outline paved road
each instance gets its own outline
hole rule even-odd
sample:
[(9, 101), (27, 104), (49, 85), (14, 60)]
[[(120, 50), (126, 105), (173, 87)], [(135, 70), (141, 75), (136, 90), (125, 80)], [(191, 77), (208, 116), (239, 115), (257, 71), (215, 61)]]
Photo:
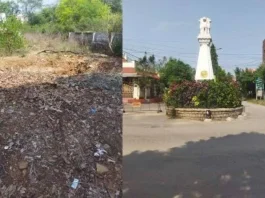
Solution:
[(132, 113), (124, 114), (123, 138), (124, 166), (124, 197), (133, 198), (191, 198), (195, 197), (212, 198), (245, 198), (265, 198), (265, 107), (247, 103), (244, 103), (246, 110), (247, 116), (242, 119), (229, 122), (215, 122), (207, 123), (195, 121), (175, 120), (170, 120), (166, 118), (164, 114), (148, 113)]

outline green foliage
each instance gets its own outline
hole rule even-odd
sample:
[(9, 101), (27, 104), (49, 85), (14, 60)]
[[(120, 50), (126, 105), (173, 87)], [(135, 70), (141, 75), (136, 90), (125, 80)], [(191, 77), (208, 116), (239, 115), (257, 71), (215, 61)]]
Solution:
[(139, 58), (138, 62), (137, 63), (137, 68), (136, 68), (139, 72), (144, 73), (152, 73), (156, 72), (156, 66), (155, 68), (156, 62), (156, 60), (154, 55), (152, 55), (148, 57), (146, 52), (144, 56), (142, 57), (144, 58)]
[(190, 81), (183, 81), (183, 82), (171, 84), (170, 88), (165, 92), (164, 97), (164, 101), (167, 106), (172, 106), (178, 108), (232, 108), (241, 106), (241, 96), (238, 84), (234, 82), (224, 82), (204, 81), (200, 82)]
[(20, 49), (24, 48), (24, 40), (20, 32), (22, 25), (20, 21), (18, 20), (13, 16), (9, 17), (8, 17), (6, 22), (0, 24), (0, 49), (3, 54), (11, 55), (13, 53), (17, 50)]
[[(84, 31), (107, 32), (122, 32), (122, 25), (121, 0), (106, 0), (108, 1), (100, 0), (60, 0), (58, 5), (50, 7), (39, 9), (42, 3), (42, 0), (20, 0), (18, 5), (28, 17), (28, 24), (24, 24), (24, 31), (43, 33), (66, 33), (74, 31)], [(0, 8), (1, 10), (1, 3)]]
[(141, 88), (149, 87), (155, 81), (150, 75), (154, 74), (156, 72), (156, 68), (155, 66), (156, 64), (155, 57), (156, 56), (152, 55), (148, 57), (146, 53), (143, 58), (139, 58), (139, 59), (136, 63), (136, 69), (138, 73), (141, 73), (142, 78), (139, 78), (137, 82)]
[(255, 73), (255, 77), (257, 78), (260, 77), (263, 81), (264, 83), (265, 81), (265, 64), (263, 64), (265, 63), (261, 64), (258, 68)]
[(144, 58), (139, 58), (139, 59), (136, 63), (136, 70), (141, 76), (141, 78), (138, 78), (136, 82), (142, 89), (153, 86), (156, 86), (156, 90), (158, 95), (160, 94), (162, 89), (163, 89), (163, 85), (161, 83), (158, 79), (154, 78), (157, 74), (157, 67), (158, 63), (154, 55), (149, 56), (148, 57), (146, 53), (143, 57)]
[(84, 21), (89, 21), (87, 22), (93, 23), (93, 21), (98, 23), (100, 21), (107, 21), (107, 20), (111, 13), (110, 7), (106, 4), (104, 3), (100, 0), (61, 0), (59, 4), (56, 9), (56, 15), (59, 22), (63, 25), (72, 25), (74, 24), (78, 26), (81, 24), (84, 24)]
[(108, 19), (108, 32), (122, 32), (122, 14), (120, 13), (114, 13), (110, 15)]
[(121, 13), (122, 11), (122, 4), (121, 0), (104, 0), (102, 1), (110, 6), (113, 13)]
[(122, 55), (123, 50), (122, 46), (123, 48), (122, 41), (115, 41), (112, 46), (113, 52), (115, 56), (121, 57)]
[(185, 80), (189, 80), (189, 81), (193, 80), (194, 76), (194, 71), (191, 67), (190, 65), (186, 64), (180, 60), (175, 60), (177, 59), (170, 58), (163, 68), (161, 68), (160, 72), (159, 72), (162, 83), (167, 87), (174, 82), (177, 83), (181, 82)]
[(48, 23), (52, 23), (56, 22), (55, 9), (55, 7), (47, 7), (49, 8), (45, 8), (40, 11), (42, 12), (34, 13), (29, 14), (28, 19), (29, 24), (32, 25), (40, 25)]
[(227, 80), (229, 81), (233, 81), (233, 76), (229, 71), (226, 76)]
[(219, 65), (218, 61), (218, 57), (215, 46), (216, 45), (212, 44), (210, 49), (211, 51), (211, 55), (213, 70), (215, 77), (216, 81), (220, 81), (220, 82), (224, 81), (228, 81), (232, 80), (232, 76), (231, 73), (226, 73), (226, 71)]
[(251, 91), (251, 85), (254, 85), (255, 80), (258, 76), (256, 72), (253, 72), (248, 69), (249, 68), (244, 69), (241, 69), (237, 67), (235, 70), (236, 80), (239, 83), (242, 95), (247, 98), (248, 96), (249, 98), (249, 91)]
[(18, 4), (17, 4), (13, 1), (3, 1), (5, 2), (0, 2), (0, 12), (2, 13), (6, 13), (7, 16), (10, 16), (16, 14), (18, 12), (19, 8)]
[(193, 96), (195, 97), (192, 97), (192, 102), (193, 102), (195, 107), (198, 107), (200, 104), (200, 102), (197, 96)]
[(43, 4), (42, 0), (18, 0), (18, 4), (22, 10), (23, 13), (27, 16), (28, 16), (36, 10), (42, 7), (42, 2)]
[(212, 44), (210, 50), (212, 51), (210, 51), (211, 53), (211, 57), (213, 69), (214, 75), (217, 75), (217, 71), (219, 67), (218, 60), (218, 56), (216, 52), (216, 49), (214, 44)]

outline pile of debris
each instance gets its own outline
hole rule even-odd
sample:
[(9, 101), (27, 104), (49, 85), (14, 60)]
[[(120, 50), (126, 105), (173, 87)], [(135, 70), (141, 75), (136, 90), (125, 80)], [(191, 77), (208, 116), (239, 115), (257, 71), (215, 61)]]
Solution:
[[(67, 71), (64, 64), (57, 64), (56, 70), (43, 70), (44, 66), (39, 67), (37, 61), (35, 67), (31, 64), (27, 65), (25, 60), (21, 57), (21, 63), (25, 64), (19, 67), (6, 65), (0, 66), (0, 187), (0, 197), (7, 198), (27, 198), (32, 197), (36, 198), (57, 197), (65, 198), (78, 197), (97, 198), (101, 197), (114, 198), (121, 197), (122, 180), (121, 176), (122, 162), (122, 108), (121, 91), (122, 79), (120, 74), (121, 66), (121, 59), (106, 57), (94, 59), (90, 57), (71, 57), (71, 59), (77, 58), (76, 65), (68, 64), (68, 67), (76, 68), (85, 66), (87, 68), (75, 73), (71, 70)], [(100, 66), (103, 61), (107, 68), (104, 73), (95, 72), (98, 66), (88, 67), (92, 64)], [(45, 59), (45, 55), (35, 55), (46, 60), (39, 65), (48, 60), (50, 56)], [(65, 59), (61, 58), (63, 60), (70, 58), (62, 55)]]

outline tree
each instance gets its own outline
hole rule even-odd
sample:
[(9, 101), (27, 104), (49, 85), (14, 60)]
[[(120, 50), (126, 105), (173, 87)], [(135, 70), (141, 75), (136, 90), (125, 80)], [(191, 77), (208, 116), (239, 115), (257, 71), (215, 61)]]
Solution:
[(141, 88), (145, 90), (145, 99), (147, 99), (147, 89), (151, 87), (151, 91), (154, 91), (153, 87), (154, 89), (154, 86), (158, 95), (159, 95), (162, 89), (160, 82), (158, 79), (154, 78), (155, 75), (157, 75), (157, 63), (156, 59), (154, 55), (148, 56), (147, 57), (147, 53), (145, 53), (145, 55), (136, 62), (136, 69), (139, 74), (140, 72), (141, 77), (139, 79), (138, 77), (137, 83), (140, 87)]
[(256, 74), (256, 78), (260, 77), (263, 81), (264, 83), (265, 81), (265, 64), (263, 64), (265, 63), (261, 64), (258, 68), (255, 73)]
[(120, 13), (114, 13), (110, 15), (109, 14), (108, 21), (108, 31), (111, 32), (122, 32), (122, 14)]
[(161, 80), (166, 87), (169, 87), (170, 84), (174, 82), (178, 83), (179, 82), (183, 82), (181, 81), (187, 80), (189, 81), (194, 80), (194, 71), (191, 67), (191, 66), (181, 61), (176, 59), (170, 58), (168, 62), (165, 65), (160, 71), (160, 76)]
[(167, 57), (164, 56), (163, 58), (157, 61), (156, 68), (157, 71), (161, 70), (165, 65), (167, 62), (168, 61)]
[(1, 13), (5, 13), (8, 17), (9, 16), (16, 14), (19, 10), (19, 5), (17, 4), (13, 1), (7, 1), (3, 2), (0, 2), (0, 11)]
[(214, 75), (217, 75), (219, 67), (218, 60), (218, 54), (217, 56), (215, 45), (212, 43), (210, 50), (211, 50), (211, 56), (213, 69)]
[(55, 23), (56, 19), (55, 12), (56, 7), (48, 7), (41, 10), (41, 11), (37, 13), (33, 13), (29, 14), (28, 21), (29, 19), (29, 24), (32, 25), (39, 25), (49, 23)]
[(244, 97), (253, 97), (254, 95), (255, 87), (254, 85), (256, 77), (256, 73), (255, 73), (251, 71), (247, 68), (245, 69), (241, 69), (237, 67), (235, 70), (236, 79), (239, 84), (241, 88), (241, 91)]
[(147, 57), (147, 53), (145, 53), (145, 55), (136, 62), (136, 70), (141, 74), (141, 78), (138, 78), (138, 82), (137, 82), (141, 88), (147, 88), (151, 86), (152, 82), (153, 79), (150, 76), (151, 73), (155, 73), (155, 57), (154, 55)]
[(96, 25), (95, 24), (99, 26), (103, 31), (104, 27), (106, 31), (107, 30), (107, 26), (108, 18), (111, 14), (111, 10), (109, 6), (100, 0), (61, 0), (57, 8), (56, 9), (56, 15), (59, 21), (59, 23), (67, 27), (68, 26), (83, 27), (79, 29), (84, 30), (88, 28), (88, 24), (91, 28), (90, 31), (92, 31), (97, 28), (92, 26)]
[(122, 4), (121, 0), (104, 0), (102, 1), (110, 6), (113, 13), (121, 13), (122, 11)]
[(215, 76), (217, 81), (227, 81), (228, 79), (228, 77), (226, 71), (224, 69), (223, 70), (221, 66), (218, 66), (216, 71), (216, 75)]
[(213, 70), (215, 77), (216, 81), (227, 81), (231, 80), (231, 74), (226, 73), (226, 71), (219, 65), (218, 60), (218, 55), (216, 51), (215, 45), (212, 43), (210, 51), (211, 51), (211, 55)]
[(42, 2), (43, 4), (42, 0), (18, 0), (18, 2), (21, 8), (23, 13), (27, 16), (28, 16), (38, 9), (42, 7)]
[(229, 71), (227, 74), (227, 78), (229, 81), (233, 81), (233, 76)]

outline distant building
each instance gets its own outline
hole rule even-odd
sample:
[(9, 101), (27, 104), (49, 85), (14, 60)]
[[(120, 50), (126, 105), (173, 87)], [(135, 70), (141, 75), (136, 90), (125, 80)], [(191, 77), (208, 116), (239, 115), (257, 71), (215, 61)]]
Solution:
[(247, 68), (247, 71), (253, 73), (257, 70), (252, 68)]
[[(127, 57), (124, 53), (123, 60), (123, 68), (122, 72), (123, 80), (123, 90), (122, 88), (123, 100), (125, 102), (129, 102), (135, 100), (144, 100), (144, 98), (150, 99), (148, 100), (151, 101), (156, 101), (157, 97), (156, 89), (155, 85), (152, 85), (151, 87), (143, 89), (137, 84), (137, 80), (138, 78), (142, 78), (143, 76), (141, 73), (136, 70), (136, 62), (134, 61), (128, 61)], [(159, 75), (156, 73), (149, 73), (148, 76), (155, 79), (159, 79)]]
[(28, 21), (27, 17), (20, 13), (21, 14), (17, 14), (16, 17), (18, 20), (19, 20), (23, 23)]
[(6, 20), (6, 14), (4, 13), (0, 13), (0, 22), (5, 22)]

